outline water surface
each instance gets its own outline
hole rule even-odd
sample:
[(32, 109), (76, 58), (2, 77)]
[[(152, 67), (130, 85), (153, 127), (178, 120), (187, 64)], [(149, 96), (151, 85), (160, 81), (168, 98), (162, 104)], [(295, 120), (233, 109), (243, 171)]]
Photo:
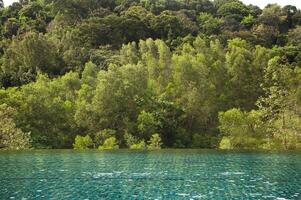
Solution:
[(171, 150), (149, 151), (131, 151), (127, 150), (107, 151), (103, 152), (99, 151), (48, 150), (42, 151), (24, 151), (20, 152), (12, 151), (0, 152), (0, 199), (222, 199), (301, 199), (301, 153), (231, 152), (208, 150)]

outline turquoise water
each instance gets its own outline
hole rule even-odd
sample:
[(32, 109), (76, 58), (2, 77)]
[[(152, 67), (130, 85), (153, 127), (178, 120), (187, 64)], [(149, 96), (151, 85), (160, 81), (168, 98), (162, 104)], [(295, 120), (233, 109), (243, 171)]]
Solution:
[(144, 152), (123, 150), (102, 152), (98, 151), (87, 151), (81, 152), (69, 150), (51, 150), (47, 151), (5, 152), (0, 152), (0, 199), (279, 199), (301, 199), (301, 153), (226, 152), (197, 150), (167, 150)]

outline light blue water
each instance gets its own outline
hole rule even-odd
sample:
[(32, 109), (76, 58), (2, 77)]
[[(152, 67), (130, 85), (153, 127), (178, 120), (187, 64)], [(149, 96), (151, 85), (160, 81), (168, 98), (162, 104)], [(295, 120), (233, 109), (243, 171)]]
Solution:
[(47, 151), (7, 152), (0, 152), (0, 199), (223, 199), (301, 199), (301, 153), (246, 153), (196, 150), (166, 150), (145, 152), (121, 150), (104, 152), (98, 151), (90, 151), (78, 152), (70, 150), (51, 150)]

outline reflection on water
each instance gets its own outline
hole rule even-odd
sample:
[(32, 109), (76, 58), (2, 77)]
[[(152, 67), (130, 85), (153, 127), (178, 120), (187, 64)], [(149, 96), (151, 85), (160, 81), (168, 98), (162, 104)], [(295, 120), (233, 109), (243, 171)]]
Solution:
[(104, 152), (94, 151), (50, 150), (46, 151), (0, 152), (0, 199), (113, 199), (280, 199), (301, 199), (301, 153), (230, 152), (195, 150), (132, 151), (127, 150), (109, 151)]

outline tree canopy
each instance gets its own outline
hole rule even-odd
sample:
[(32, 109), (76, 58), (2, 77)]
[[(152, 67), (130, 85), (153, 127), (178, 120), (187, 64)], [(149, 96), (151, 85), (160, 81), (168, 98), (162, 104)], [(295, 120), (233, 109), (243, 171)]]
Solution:
[(95, 148), (103, 149), (130, 148), (135, 149), (184, 148), (239, 148), (288, 149), (300, 148), (301, 132), (301, 11), (292, 5), (282, 7), (276, 4), (271, 4), (262, 9), (253, 5), (246, 5), (238, 0), (159, 0), (67, 0), (59, 1), (45, 0), (17, 1), (10, 6), (5, 8), (0, 0), (0, 121), (0, 148), (74, 148), (78, 149)]

